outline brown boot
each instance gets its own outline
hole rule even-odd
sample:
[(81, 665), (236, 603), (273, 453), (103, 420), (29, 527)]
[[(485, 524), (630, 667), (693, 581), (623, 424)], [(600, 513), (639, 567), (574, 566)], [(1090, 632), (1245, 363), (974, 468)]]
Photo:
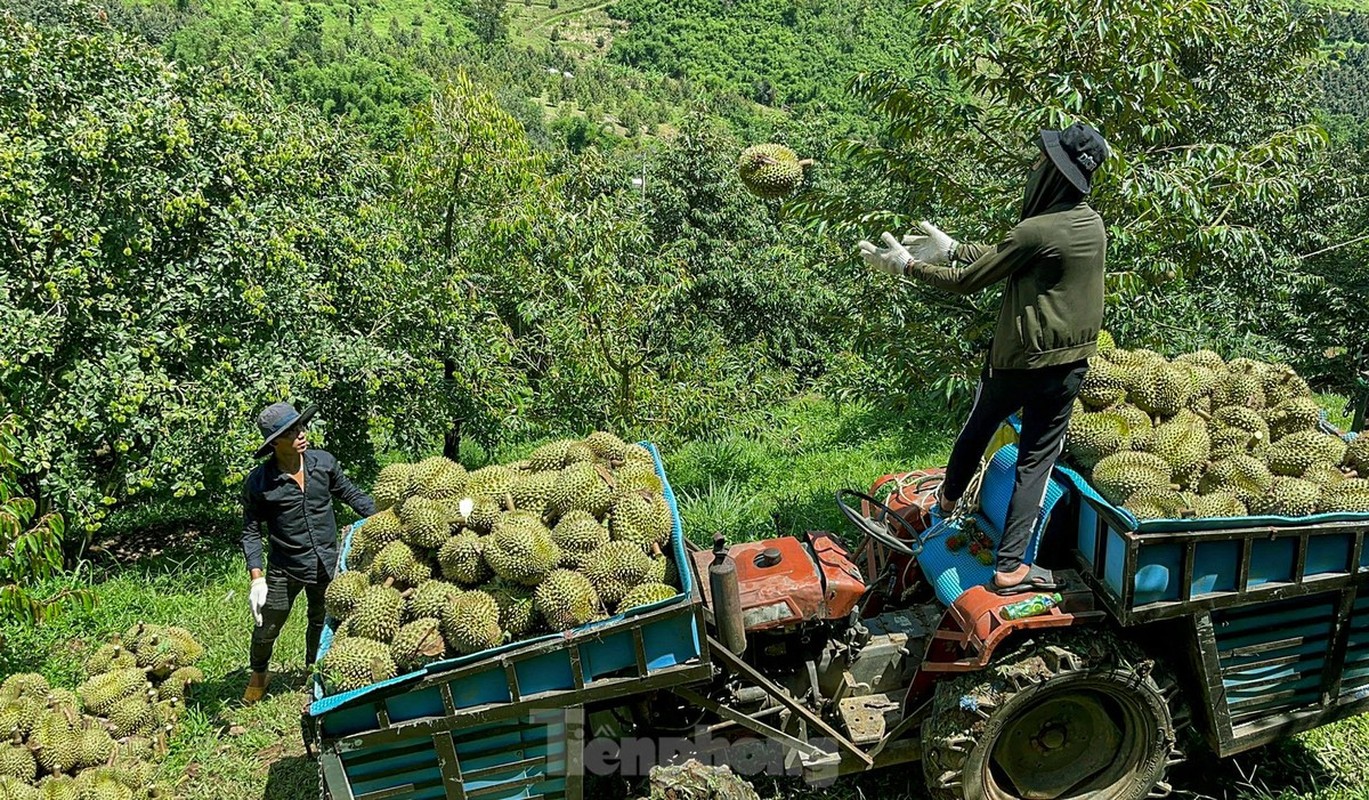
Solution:
[(250, 677), (242, 699), (243, 704), (253, 704), (261, 700), (264, 696), (270, 681), (270, 676), (268, 672), (253, 672)]

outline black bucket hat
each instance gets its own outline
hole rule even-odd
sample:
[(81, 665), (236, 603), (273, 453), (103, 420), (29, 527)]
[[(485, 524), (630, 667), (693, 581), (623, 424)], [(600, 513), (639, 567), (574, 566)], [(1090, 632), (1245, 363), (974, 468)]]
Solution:
[(1040, 130), (1041, 147), (1056, 167), (1077, 189), (1086, 194), (1090, 191), (1092, 176), (1110, 154), (1110, 149), (1102, 135), (1095, 129), (1085, 124), (1077, 122), (1061, 131)]
[(276, 440), (295, 424), (306, 424), (317, 414), (318, 405), (309, 405), (300, 413), (290, 403), (278, 402), (269, 406), (260, 413), (257, 419), (258, 426), (264, 438), (263, 444), (255, 453), (255, 458), (262, 458), (272, 451)]

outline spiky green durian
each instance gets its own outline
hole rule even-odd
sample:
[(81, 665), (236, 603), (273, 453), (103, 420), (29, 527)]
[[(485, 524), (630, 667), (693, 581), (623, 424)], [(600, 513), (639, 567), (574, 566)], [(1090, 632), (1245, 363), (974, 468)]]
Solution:
[(139, 642), (136, 653), (139, 667), (145, 669), (153, 678), (163, 678), (180, 665), (179, 650), (176, 641), (163, 633), (159, 632), (154, 635), (146, 637)]
[(609, 508), (613, 494), (608, 481), (611, 476), (607, 469), (587, 462), (572, 464), (562, 470), (553, 489), (548, 508), (554, 518), (558, 518), (573, 510), (587, 511), (597, 518), (602, 518)]
[(1139, 369), (1128, 390), (1128, 401), (1155, 417), (1171, 417), (1184, 409), (1193, 392), (1193, 387), (1185, 370), (1158, 359)]
[(358, 570), (339, 573), (328, 585), (325, 591), (325, 605), (327, 616), (337, 620), (343, 620), (353, 612), (362, 594), (371, 584), (367, 573)]
[(400, 591), (390, 586), (374, 585), (363, 593), (354, 612), (347, 620), (348, 630), (352, 636), (362, 637), (380, 642), (387, 642), (392, 640), (400, 625), (405, 602), (404, 597)]
[(1313, 430), (1303, 430), (1276, 440), (1269, 450), (1268, 457), (1269, 468), (1276, 474), (1290, 477), (1303, 475), (1313, 464), (1321, 462), (1341, 463), (1347, 449), (1347, 444), (1339, 437)]
[(193, 666), (185, 666), (173, 671), (158, 687), (158, 700), (178, 699), (183, 702), (187, 699), (191, 686), (204, 682), (205, 676), (200, 668)]
[(31, 750), (22, 744), (5, 743), (0, 745), (0, 776), (8, 776), (26, 782), (32, 782), (37, 776), (38, 765)]
[(577, 441), (570, 439), (561, 439), (546, 443), (534, 449), (528, 458), (529, 465), (532, 470), (537, 472), (550, 470), (558, 471), (566, 465), (566, 457), (569, 447)]
[(85, 768), (94, 767), (104, 763), (112, 756), (115, 748), (115, 741), (106, 729), (98, 723), (85, 728), (79, 731), (77, 738), (77, 768)]
[(415, 586), (431, 577), (431, 567), (426, 561), (422, 560), (417, 552), (404, 541), (388, 543), (374, 558), (369, 571), (369, 577), (373, 583), (383, 583), (387, 580), (391, 580), (396, 584), (406, 587)]
[(651, 466), (654, 474), (656, 460), (651, 451), (646, 447), (637, 443), (632, 443), (627, 446), (623, 459), (624, 465), (639, 463)]
[(1110, 502), (1120, 505), (1133, 494), (1143, 489), (1159, 489), (1170, 485), (1172, 468), (1163, 458), (1148, 452), (1124, 451), (1104, 458), (1095, 467), (1092, 473), (1094, 483), (1100, 494)]
[(137, 657), (118, 643), (107, 643), (99, 647), (86, 662), (87, 675), (94, 675), (116, 669), (137, 666)]
[(563, 565), (574, 568), (583, 567), (583, 559), (590, 553), (610, 540), (610, 532), (586, 511), (573, 510), (562, 516), (552, 531), (552, 538), (561, 550)]
[(74, 778), (68, 775), (51, 775), (42, 779), (38, 786), (38, 800), (80, 800), (79, 791)]
[(122, 700), (145, 692), (149, 685), (148, 675), (145, 670), (135, 667), (109, 671), (92, 676), (77, 689), (77, 694), (84, 709), (89, 713), (99, 716), (107, 716), (115, 704)]
[(349, 569), (360, 569), (370, 564), (376, 554), (385, 546), (400, 539), (403, 531), (403, 525), (394, 509), (387, 509), (369, 517), (365, 521), (353, 536), (346, 563)]
[(664, 546), (669, 539), (673, 526), (673, 518), (669, 506), (661, 495), (642, 491), (618, 492), (614, 501), (609, 522), (610, 535), (615, 540), (632, 542), (647, 551), (656, 546)]
[(436, 456), (420, 462), (415, 474), (419, 485), (418, 490), (423, 497), (440, 500), (456, 499), (464, 495), (470, 477), (462, 465), (441, 456)]
[(1321, 493), (1320, 487), (1302, 479), (1283, 476), (1276, 476), (1272, 482), (1270, 490), (1265, 494), (1252, 500), (1248, 509), (1253, 513), (1259, 515), (1291, 517), (1307, 516), (1316, 512)]
[(1321, 418), (1321, 410), (1316, 401), (1309, 397), (1297, 396), (1283, 401), (1264, 412), (1265, 417), (1268, 421), (1271, 437), (1276, 440), (1296, 432), (1315, 430)]
[(44, 698), (25, 695), (12, 700), (0, 701), (0, 736), (8, 734), (16, 734), (22, 738), (27, 738), (48, 709)]
[[(1072, 461), (1085, 469), (1091, 469), (1104, 457), (1131, 448), (1133, 434), (1131, 424), (1125, 416), (1108, 411), (1075, 413), (1071, 415), (1067, 428), (1065, 448)], [(1150, 422), (1147, 417), (1147, 431)]]
[(372, 493), (377, 510), (383, 511), (399, 504), (413, 493), (415, 488), (413, 466), (406, 463), (393, 463), (382, 468), (376, 480)]
[(1137, 520), (1172, 519), (1182, 518), (1188, 511), (1188, 503), (1185, 497), (1178, 492), (1167, 488), (1146, 488), (1132, 494), (1123, 505)]
[(484, 557), (487, 537), (481, 537), (471, 531), (464, 531), (449, 538), (439, 550), (437, 558), (443, 576), (449, 580), (465, 586), (473, 586), (488, 580), (492, 572)]
[(618, 613), (670, 599), (679, 594), (678, 588), (657, 582), (647, 582), (634, 587), (622, 598), (616, 609)]
[(397, 670), (389, 647), (381, 642), (365, 638), (349, 638), (334, 643), (320, 661), (318, 667), (326, 691), (330, 694), (352, 691), (396, 676)]
[(513, 639), (521, 638), (536, 629), (540, 621), (533, 599), (532, 590), (528, 587), (510, 583), (499, 579), (486, 586), (484, 590), (494, 598), (499, 608), (499, 626)]
[(583, 574), (571, 570), (559, 569), (552, 572), (537, 588), (534, 594), (534, 603), (541, 616), (553, 630), (562, 631), (584, 624), (594, 618), (600, 611), (600, 601), (591, 583)]
[(1334, 485), (1346, 480), (1348, 476), (1337, 465), (1326, 462), (1319, 462), (1310, 466), (1300, 477), (1305, 480), (1323, 487)]
[(628, 541), (611, 541), (592, 552), (584, 561), (584, 573), (602, 601), (610, 607), (615, 606), (631, 588), (645, 581), (652, 571), (652, 562), (639, 545)]
[(404, 620), (411, 621), (427, 617), (440, 618), (444, 608), (456, 599), (462, 593), (458, 587), (445, 581), (433, 579), (422, 583), (407, 599)]
[(1360, 478), (1369, 478), (1369, 429), (1357, 435), (1348, 445), (1342, 461), (1342, 465), (1356, 472)]
[(1232, 492), (1217, 492), (1210, 494), (1189, 496), (1189, 507), (1194, 517), (1202, 518), (1242, 517), (1247, 515), (1248, 510), (1245, 504)]
[(1322, 513), (1369, 513), (1369, 479), (1359, 478), (1347, 479), (1322, 489), (1317, 510)]
[(1200, 469), (1209, 459), (1211, 443), (1206, 423), (1194, 413), (1185, 411), (1171, 420), (1156, 427), (1147, 440), (1145, 450), (1163, 458), (1171, 467), (1171, 482), (1185, 487), (1196, 482)]
[(466, 490), (467, 496), (477, 499), (486, 498), (501, 504), (512, 491), (520, 476), (518, 471), (503, 465), (490, 465), (470, 473), (469, 480)]
[(1124, 368), (1102, 357), (1096, 357), (1089, 360), (1089, 368), (1081, 384), (1078, 397), (1089, 410), (1105, 409), (1124, 400), (1127, 395), (1127, 377)]
[[(65, 714), (53, 712), (48, 712), (42, 719), (32, 734), (29, 743), (34, 749), (37, 761), (45, 771), (56, 773), (69, 773), (74, 770), (79, 760), (78, 743), (78, 731), (72, 718)], [(129, 701), (122, 701), (114, 706), (114, 711), (118, 711), (121, 704)], [(111, 716), (111, 721), (117, 725), (118, 721)], [(141, 698), (135, 696), (135, 701)]]
[[(422, 498), (415, 498), (405, 503), (406, 518), (403, 525), (401, 540), (415, 548), (430, 549), (438, 549), (450, 534), (451, 515), (449, 509), (439, 502)], [(409, 507), (421, 500), (426, 500), (422, 504)]]
[(1302, 398), (1310, 399), (1311, 391), (1306, 381), (1289, 366), (1285, 364), (1274, 364), (1260, 376), (1262, 387), (1268, 406), (1276, 406), (1291, 399)]
[(520, 477), (513, 487), (510, 493), (515, 508), (534, 512), (540, 516), (544, 514), (559, 477), (559, 471), (547, 471), (528, 472)]
[(503, 632), (499, 625), (499, 606), (491, 595), (483, 591), (474, 590), (465, 592), (453, 603), (446, 608), (441, 620), (441, 632), (448, 645), (458, 654), (471, 654), (499, 645), (503, 640)]
[(1223, 358), (1213, 351), (1204, 349), (1178, 356), (1174, 359), (1174, 363), (1189, 363), (1203, 367), (1216, 373), (1224, 372), (1228, 368)]
[(803, 164), (792, 149), (779, 144), (767, 143), (750, 146), (744, 149), (738, 159), (738, 174), (743, 184), (751, 193), (763, 199), (779, 199), (793, 193), (803, 182)]
[(486, 535), (490, 533), (495, 523), (503, 512), (502, 502), (483, 497), (474, 499), (471, 511), (465, 518), (465, 528), (481, 535)]
[(0, 700), (12, 700), (25, 695), (40, 696), (46, 696), (51, 690), (49, 683), (42, 675), (35, 673), (16, 673), (6, 678), (0, 685)]
[(644, 491), (659, 494), (663, 492), (663, 484), (655, 469), (654, 462), (632, 461), (627, 461), (613, 472), (617, 491)]
[(583, 441), (576, 441), (568, 446), (565, 458), (565, 466), (568, 467), (575, 464), (582, 463), (593, 463), (596, 459), (596, 453)]
[(1231, 493), (1248, 506), (1254, 501), (1268, 492), (1272, 484), (1273, 476), (1265, 464), (1255, 457), (1243, 454), (1233, 454), (1209, 465), (1198, 482), (1197, 489), (1200, 494)]
[(109, 718), (115, 737), (135, 736), (154, 736), (160, 727), (161, 723), (154, 705), (155, 691), (151, 690), (119, 701), (110, 711)]
[(653, 583), (659, 583), (678, 588), (680, 584), (679, 571), (673, 558), (662, 553), (651, 557), (652, 566), (646, 578), (646, 582)]
[(626, 442), (614, 434), (604, 431), (594, 431), (584, 441), (598, 459), (609, 462), (622, 462), (626, 458), (628, 447)]
[(391, 645), (391, 653), (398, 672), (409, 672), (420, 668), (429, 663), (442, 659), (446, 652), (446, 644), (440, 632), (440, 622), (438, 618), (430, 617), (422, 617), (401, 627), (396, 634)]
[(514, 510), (502, 515), (484, 544), (484, 559), (496, 575), (508, 581), (529, 586), (537, 584), (561, 562), (561, 554), (550, 533), (536, 513)]
[(1114, 338), (1111, 333), (1106, 330), (1100, 330), (1096, 338), (1096, 350), (1100, 353), (1104, 353), (1116, 349), (1117, 346)]
[(4, 775), (0, 775), (0, 800), (40, 800), (40, 790), (28, 782)]
[(79, 800), (135, 800), (135, 791), (106, 769), (95, 769), (85, 771), (76, 776), (73, 787)]
[(1217, 379), (1217, 373), (1206, 367), (1188, 362), (1173, 362), (1173, 366), (1179, 369), (1188, 377), (1191, 389), (1190, 408), (1195, 398), (1208, 398), (1210, 407), (1210, 397)]

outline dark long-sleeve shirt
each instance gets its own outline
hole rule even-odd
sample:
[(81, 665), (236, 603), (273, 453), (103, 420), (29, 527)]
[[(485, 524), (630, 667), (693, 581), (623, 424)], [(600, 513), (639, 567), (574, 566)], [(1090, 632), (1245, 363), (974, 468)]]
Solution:
[(319, 583), (330, 579), (335, 572), (339, 546), (333, 499), (341, 500), (363, 517), (376, 513), (373, 499), (354, 485), (344, 474), (336, 458), (326, 451), (310, 449), (303, 454), (305, 475), (303, 491), (291, 475), (282, 472), (273, 457), (252, 471), (244, 483), (243, 494), (244, 520), (242, 546), (249, 570), (263, 568), (262, 525), (271, 541), (268, 559), (271, 568), (280, 570), (303, 583)]
[(945, 290), (968, 295), (1001, 281), (1007, 281), (990, 354), (991, 368), (1029, 369), (1070, 363), (1093, 356), (1103, 315), (1106, 238), (1103, 222), (1092, 208), (1082, 203), (1025, 219), (997, 246), (962, 244), (955, 254), (965, 266), (937, 266), (915, 263), (909, 267), (908, 274)]

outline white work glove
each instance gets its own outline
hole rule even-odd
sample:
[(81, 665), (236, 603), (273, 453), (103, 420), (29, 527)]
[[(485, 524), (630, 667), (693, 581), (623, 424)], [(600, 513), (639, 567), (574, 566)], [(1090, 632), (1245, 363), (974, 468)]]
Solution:
[(907, 249), (912, 259), (925, 264), (939, 265), (948, 263), (954, 250), (959, 243), (928, 221), (923, 221), (918, 225), (925, 235), (905, 235), (901, 242)]
[(263, 625), (262, 610), (266, 601), (267, 595), (267, 583), (265, 577), (260, 577), (253, 579), (249, 593), (249, 602), (254, 619), (257, 626)]
[(896, 240), (892, 234), (886, 231), (881, 238), (887, 247), (881, 248), (866, 240), (861, 240), (858, 244), (863, 259), (873, 268), (886, 273), (897, 276), (905, 276), (905, 268), (912, 258), (909, 252)]

